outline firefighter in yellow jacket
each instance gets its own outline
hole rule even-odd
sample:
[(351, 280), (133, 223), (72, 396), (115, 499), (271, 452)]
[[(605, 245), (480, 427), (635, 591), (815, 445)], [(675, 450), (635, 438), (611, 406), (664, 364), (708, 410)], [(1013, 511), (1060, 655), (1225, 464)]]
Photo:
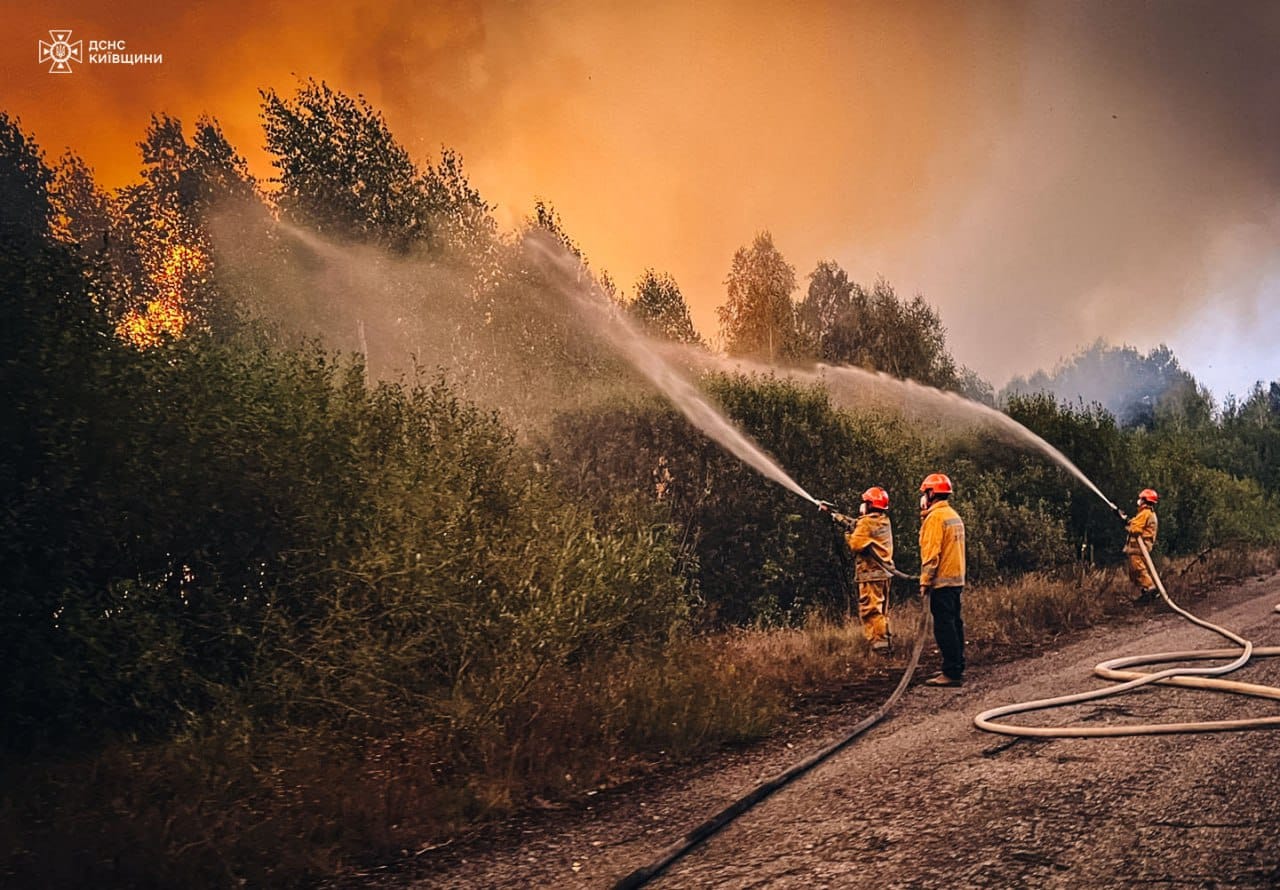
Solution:
[(1140, 548), (1139, 539), (1145, 543), (1149, 552), (1155, 545), (1158, 528), (1158, 521), (1155, 510), (1159, 497), (1155, 490), (1148, 488), (1139, 492), (1137, 504), (1138, 513), (1127, 522), (1127, 536), (1124, 552), (1127, 556), (1129, 579), (1140, 592), (1133, 602), (1140, 604), (1156, 601), (1158, 592)]
[(922, 518), (919, 536), (921, 565), (919, 582), (921, 597), (929, 592), (935, 639), (942, 658), (942, 671), (925, 683), (934, 686), (961, 686), (966, 665), (964, 655), (965, 638), (961, 610), (961, 595), (965, 582), (965, 534), (963, 521), (948, 502), (953, 490), (951, 481), (945, 474), (933, 473), (925, 478), (920, 489)]
[(887, 607), (893, 561), (892, 525), (887, 512), (889, 505), (889, 495), (882, 487), (871, 487), (862, 494), (859, 518), (855, 521), (838, 513), (834, 518), (845, 527), (845, 543), (855, 556), (855, 580), (858, 590), (859, 615), (864, 635), (874, 652), (887, 653), (890, 649)]

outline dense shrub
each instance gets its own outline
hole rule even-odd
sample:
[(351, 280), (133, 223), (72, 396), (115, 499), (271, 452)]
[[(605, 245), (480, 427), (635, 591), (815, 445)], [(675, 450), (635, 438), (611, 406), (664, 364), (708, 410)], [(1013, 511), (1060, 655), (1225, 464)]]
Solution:
[[(46, 649), (12, 668), (10, 688), (21, 687), (38, 665), (66, 666), (55, 679), (43, 678), (48, 716), (14, 708), (37, 724), (13, 732), (154, 731), (203, 712), (233, 693), (276, 719), (419, 713), (424, 695), (444, 700), (468, 687), (506, 698), (541, 667), (613, 642), (660, 636), (684, 616), (667, 531), (640, 518), (604, 532), (522, 459), (510, 432), (495, 417), (459, 401), (443, 382), (410, 381), (367, 389), (359, 364), (337, 362), (315, 347), (280, 348), (262, 340), (219, 345), (195, 342), (134, 357), (91, 398), (118, 409), (88, 428), (76, 466), (60, 463), (27, 485), (51, 516), (83, 515), (84, 521), (46, 529), (28, 551), (12, 538), (6, 555), (15, 580), (57, 547), (62, 577), (38, 610), (22, 614)], [(52, 471), (68, 474), (63, 503), (47, 503)], [(25, 517), (33, 510), (19, 497), (13, 511)]]
[[(837, 611), (847, 607), (850, 580), (844, 547), (829, 520), (812, 505), (729, 456), (667, 405), (654, 402), (615, 403), (559, 416), (548, 445), (550, 462), (562, 479), (601, 513), (612, 514), (638, 499), (658, 502), (666, 511), (684, 545), (689, 583), (708, 608), (702, 617), (732, 623), (795, 621), (812, 608)], [(861, 491), (871, 485), (883, 485), (898, 499), (892, 511), (900, 543), (912, 540), (918, 526), (912, 492), (922, 465), (916, 435), (899, 419), (853, 415), (833, 408), (824, 390), (774, 379), (715, 377), (704, 382), (723, 408), (783, 466), (795, 470), (796, 481), (815, 496), (855, 511)]]

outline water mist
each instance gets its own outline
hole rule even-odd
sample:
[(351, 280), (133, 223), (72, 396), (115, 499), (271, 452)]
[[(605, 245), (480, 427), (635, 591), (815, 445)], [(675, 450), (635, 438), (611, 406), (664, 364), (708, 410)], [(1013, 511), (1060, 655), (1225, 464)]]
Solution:
[(1069, 459), (1057, 448), (1004, 413), (955, 393), (889, 375), (860, 368), (819, 363), (810, 368), (779, 366), (745, 359), (714, 355), (679, 344), (661, 346), (663, 353), (694, 365), (719, 371), (771, 375), (825, 386), (836, 404), (846, 408), (888, 407), (905, 415), (928, 413), (929, 420), (947, 419), (990, 426), (1008, 442), (1034, 448), (1071, 474), (1095, 494), (1114, 512), (1120, 509)]
[(544, 243), (544, 239), (536, 238), (529, 241), (540, 257), (553, 267), (559, 291), (581, 311), (577, 320), (609, 344), (660, 391), (701, 431), (758, 472), (815, 505), (820, 503), (802, 487), (756, 443), (713, 406), (659, 351), (651, 340), (633, 326), (623, 314), (576, 281), (580, 266), (578, 261), (556, 245)]

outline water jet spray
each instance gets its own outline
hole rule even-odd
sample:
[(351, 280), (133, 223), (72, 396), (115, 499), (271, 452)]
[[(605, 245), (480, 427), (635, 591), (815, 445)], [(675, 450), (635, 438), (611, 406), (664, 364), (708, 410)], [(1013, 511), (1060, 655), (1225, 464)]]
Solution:
[(623, 314), (605, 300), (577, 283), (580, 262), (556, 244), (547, 244), (543, 238), (532, 238), (528, 241), (558, 274), (557, 289), (582, 312), (577, 319), (607, 341), (613, 349), (655, 386), (695, 426), (735, 456), (763, 475), (820, 508), (821, 503), (796, 482), (763, 448), (713, 406), (652, 344), (650, 340), (630, 323)]
[[(1031, 445), (1073, 475), (1123, 521), (1127, 515), (1059, 450), (1006, 414), (953, 393), (859, 368), (818, 364), (810, 368), (783, 367), (714, 355), (685, 346), (652, 340), (639, 331), (608, 301), (582, 284), (581, 264), (559, 247), (534, 237), (525, 240), (556, 273), (555, 289), (579, 311), (574, 319), (596, 333), (672, 402), (691, 423), (753, 469), (826, 512), (836, 510), (833, 504), (813, 498), (765, 451), (718, 410), (666, 358), (674, 355), (687, 366), (776, 375), (824, 385), (835, 400), (850, 400), (862, 407), (889, 394), (899, 396), (904, 414), (908, 403), (927, 405), (933, 416), (960, 416), (985, 422), (1013, 441)], [(989, 732), (1040, 737), (1126, 735), (1237, 729), (1280, 726), (1280, 718), (1114, 727), (1020, 727), (994, 722), (1002, 716), (1099, 698), (1153, 683), (1214, 689), (1280, 699), (1280, 689), (1213, 679), (1244, 665), (1254, 656), (1280, 655), (1280, 647), (1256, 647), (1248, 640), (1186, 612), (1171, 601), (1143, 543), (1142, 554), (1165, 602), (1182, 616), (1227, 638), (1241, 648), (1171, 653), (1110, 660), (1094, 669), (1103, 677), (1124, 681), (1119, 686), (989, 710), (975, 717), (975, 725)], [(926, 601), (912, 661), (889, 700), (846, 737), (766, 783), (687, 836), (682, 847), (666, 853), (660, 863), (629, 876), (617, 886), (637, 887), (676, 857), (775, 789), (849, 743), (855, 736), (885, 716), (908, 685), (927, 632), (928, 610)], [(1233, 657), (1229, 664), (1208, 668), (1172, 668), (1150, 674), (1126, 670), (1137, 664)], [(331, 260), (339, 249), (290, 226), (290, 234)]]

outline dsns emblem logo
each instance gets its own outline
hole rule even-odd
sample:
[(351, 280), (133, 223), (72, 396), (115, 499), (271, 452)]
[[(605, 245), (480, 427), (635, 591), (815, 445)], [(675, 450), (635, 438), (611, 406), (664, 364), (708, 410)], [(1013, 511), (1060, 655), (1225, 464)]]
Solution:
[(71, 62), (83, 63), (82, 47), (83, 41), (78, 40), (73, 43), (69, 42), (72, 30), (49, 30), (52, 43), (43, 40), (39, 40), (39, 62), (43, 63), (47, 61), (51, 63), (49, 73), (67, 74), (72, 73)]

